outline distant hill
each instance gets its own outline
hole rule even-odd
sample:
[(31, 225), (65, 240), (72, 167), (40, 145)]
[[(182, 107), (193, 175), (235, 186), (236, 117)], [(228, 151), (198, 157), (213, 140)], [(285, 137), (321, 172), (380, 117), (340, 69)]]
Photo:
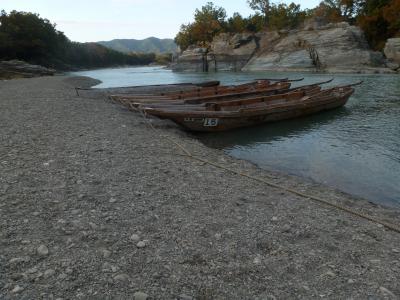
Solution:
[(160, 53), (177, 52), (177, 46), (173, 39), (160, 39), (153, 37), (151, 37), (143, 40), (129, 39), (116, 39), (109, 41), (103, 41), (97, 42), (100, 44), (111, 49), (126, 53), (131, 52), (145, 52), (143, 53), (149, 52)]

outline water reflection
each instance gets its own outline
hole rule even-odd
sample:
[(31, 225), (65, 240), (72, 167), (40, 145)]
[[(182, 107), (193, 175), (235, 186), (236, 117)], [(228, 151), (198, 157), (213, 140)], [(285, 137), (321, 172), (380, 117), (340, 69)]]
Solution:
[(287, 138), (299, 136), (303, 133), (309, 132), (314, 130), (318, 130), (318, 127), (334, 122), (336, 119), (348, 115), (350, 112), (344, 107), (332, 111), (324, 112), (320, 114), (296, 119), (258, 125), (256, 126), (237, 129), (232, 131), (223, 132), (223, 138), (221, 138), (222, 133), (199, 133), (195, 135), (206, 145), (210, 147), (229, 150), (238, 146), (249, 147), (259, 144), (271, 143), (274, 141), (278, 141)]

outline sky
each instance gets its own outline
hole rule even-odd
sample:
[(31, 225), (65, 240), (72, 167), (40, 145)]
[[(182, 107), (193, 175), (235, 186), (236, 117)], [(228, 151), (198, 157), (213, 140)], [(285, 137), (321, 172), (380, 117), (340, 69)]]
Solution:
[[(70, 40), (81, 42), (92, 42), (119, 38), (142, 39), (152, 36), (160, 38), (174, 38), (182, 23), (192, 22), (195, 9), (205, 5), (208, 0), (82, 0), (0, 0), (0, 10), (4, 9), (7, 13), (13, 10), (34, 12), (56, 24), (58, 30), (64, 32)], [(253, 12), (248, 6), (246, 0), (214, 0), (213, 3), (226, 9), (228, 16), (231, 16), (235, 11), (246, 17)], [(300, 4), (302, 8), (311, 8), (316, 6), (321, 0), (294, 1)], [(281, 2), (290, 3), (286, 0)]]

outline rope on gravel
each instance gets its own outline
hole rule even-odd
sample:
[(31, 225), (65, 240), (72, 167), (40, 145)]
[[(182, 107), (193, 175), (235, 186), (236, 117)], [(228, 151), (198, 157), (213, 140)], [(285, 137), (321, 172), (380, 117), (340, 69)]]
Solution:
[(246, 178), (262, 183), (267, 185), (296, 195), (308, 200), (321, 204), (323, 204), (330, 207), (350, 214), (383, 226), (388, 229), (400, 233), (400, 227), (399, 225), (380, 220), (376, 218), (371, 216), (354, 210), (348, 207), (344, 206), (340, 204), (333, 203), (319, 197), (311, 195), (308, 195), (304, 193), (269, 181), (263, 178), (258, 177), (247, 174), (224, 166), (214, 162), (212, 162), (194, 155), (188, 150), (183, 146), (168, 136), (163, 134), (160, 134), (147, 117), (147, 116), (143, 110), (140, 111), (144, 119), (149, 126), (159, 137), (164, 139), (175, 145), (177, 147), (182, 150), (185, 156), (198, 161), (215, 167)]

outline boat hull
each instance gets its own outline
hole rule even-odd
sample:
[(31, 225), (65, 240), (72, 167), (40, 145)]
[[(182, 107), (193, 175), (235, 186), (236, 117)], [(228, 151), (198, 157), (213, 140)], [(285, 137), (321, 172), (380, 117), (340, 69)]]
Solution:
[(328, 101), (324, 101), (320, 103), (315, 103), (312, 105), (305, 105), (300, 103), (289, 107), (274, 109), (261, 113), (257, 113), (240, 116), (230, 115), (216, 115), (204, 114), (203, 116), (200, 114), (188, 114), (184, 116), (179, 115), (173, 116), (168, 116), (168, 118), (190, 131), (205, 132), (209, 132), (224, 131), (242, 127), (246, 127), (269, 122), (273, 122), (283, 120), (297, 118), (340, 107), (345, 105), (351, 95), (347, 95)]

